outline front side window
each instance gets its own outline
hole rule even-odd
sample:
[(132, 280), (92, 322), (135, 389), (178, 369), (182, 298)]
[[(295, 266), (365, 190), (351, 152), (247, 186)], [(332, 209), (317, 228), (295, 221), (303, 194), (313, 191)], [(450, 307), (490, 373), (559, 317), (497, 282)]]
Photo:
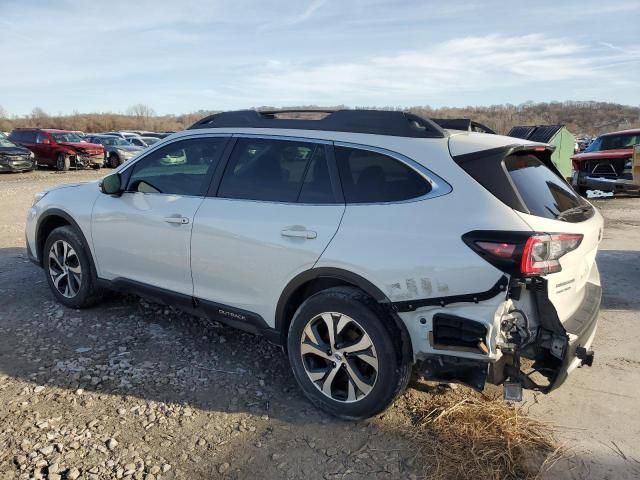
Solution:
[(346, 203), (374, 203), (404, 201), (422, 196), (431, 191), (431, 184), (415, 171), (403, 163), (386, 155), (371, 151), (346, 147), (335, 147), (335, 154)]
[[(305, 142), (287, 141), (282, 140), (241, 138), (237, 141), (228, 163), (217, 196), (226, 198), (271, 201), (292, 203), (298, 201), (304, 184), (307, 187), (303, 196), (309, 201), (314, 197), (324, 195), (321, 191), (327, 183), (322, 171), (321, 163), (326, 164), (324, 145)], [(308, 173), (312, 163), (314, 172)], [(326, 192), (324, 192), (325, 201), (320, 203), (326, 203)]]
[(78, 135), (74, 133), (70, 132), (66, 132), (64, 133), (53, 133), (51, 134), (55, 141), (59, 143), (78, 143), (82, 142), (82, 138)]
[(174, 142), (148, 155), (135, 164), (128, 184), (127, 191), (147, 193), (157, 193), (196, 196), (203, 195), (208, 186), (207, 182), (210, 174), (215, 169), (227, 139), (222, 137), (211, 137), (185, 140)]
[(24, 141), (31, 143), (35, 143), (37, 142), (38, 132), (34, 131), (28, 131), (24, 133)]

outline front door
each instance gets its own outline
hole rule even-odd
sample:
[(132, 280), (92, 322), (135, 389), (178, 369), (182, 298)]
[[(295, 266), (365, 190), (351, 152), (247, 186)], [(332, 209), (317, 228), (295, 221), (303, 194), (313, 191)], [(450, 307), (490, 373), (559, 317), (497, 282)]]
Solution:
[(312, 268), (335, 234), (345, 209), (330, 161), (331, 152), (325, 144), (302, 140), (298, 141), (266, 138), (238, 138), (227, 164), (216, 197), (206, 197), (196, 214), (192, 237), (192, 271), (194, 283), (194, 296), (208, 304), (214, 311), (241, 321), (245, 315), (235, 313), (241, 311), (260, 315), (269, 326), (273, 326), (277, 300), (288, 282), (298, 273)]
[(190, 240), (194, 217), (206, 191), (227, 139), (220, 136), (201, 136), (188, 139), (175, 141), (150, 153), (121, 173), (127, 190), (120, 196), (101, 195), (93, 208), (92, 227), (92, 236), (100, 277), (110, 280), (122, 279), (191, 296), (193, 289), (190, 265)]

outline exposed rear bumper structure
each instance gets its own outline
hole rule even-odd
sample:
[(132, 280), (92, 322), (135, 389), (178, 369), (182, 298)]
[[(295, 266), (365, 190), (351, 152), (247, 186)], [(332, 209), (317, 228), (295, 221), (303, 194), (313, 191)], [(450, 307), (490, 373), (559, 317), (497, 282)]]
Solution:
[[(539, 283), (529, 284), (528, 288), (534, 292), (540, 325), (535, 335), (535, 340), (522, 345), (514, 344), (501, 345), (502, 355), (495, 363), (487, 360), (464, 358), (451, 354), (430, 355), (420, 359), (416, 365), (417, 372), (431, 380), (463, 383), (479, 391), (483, 390), (486, 382), (505, 386), (505, 400), (521, 400), (523, 388), (544, 393), (548, 393), (562, 385), (573, 370), (583, 365), (591, 366), (595, 357), (591, 347), (595, 335), (600, 307), (602, 290), (600, 285), (593, 283), (586, 283), (584, 298), (578, 309), (569, 319), (561, 322), (553, 305), (548, 299), (546, 281), (540, 279)], [(455, 351), (471, 351), (456, 346)]]
[(590, 348), (596, 332), (598, 315), (599, 314), (602, 292), (601, 286), (589, 282), (586, 286), (585, 297), (580, 307), (569, 320), (566, 321), (563, 325), (569, 337), (568, 347), (560, 369), (557, 374), (555, 379), (551, 384), (549, 390), (550, 391), (558, 387), (564, 383), (570, 373), (576, 368), (584, 365), (591, 366), (594, 357), (594, 353)]

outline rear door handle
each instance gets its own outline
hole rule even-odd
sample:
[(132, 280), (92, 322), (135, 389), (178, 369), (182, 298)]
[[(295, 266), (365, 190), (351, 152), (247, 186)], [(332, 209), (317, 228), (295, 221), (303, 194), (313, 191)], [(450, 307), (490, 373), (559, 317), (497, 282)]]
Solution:
[(308, 230), (286, 229), (281, 230), (281, 235), (285, 237), (299, 238), (308, 239), (315, 239), (317, 236), (317, 232)]
[(171, 216), (169, 217), (165, 217), (164, 220), (166, 223), (177, 224), (188, 224), (189, 222), (189, 218), (180, 216)]

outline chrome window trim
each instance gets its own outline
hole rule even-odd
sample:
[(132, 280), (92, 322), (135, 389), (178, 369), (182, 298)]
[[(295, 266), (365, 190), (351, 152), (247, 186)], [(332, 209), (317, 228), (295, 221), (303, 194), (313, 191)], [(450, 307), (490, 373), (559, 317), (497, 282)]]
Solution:
[(242, 133), (235, 133), (230, 135), (235, 138), (247, 138), (266, 139), (271, 140), (294, 141), (298, 141), (306, 143), (314, 143), (326, 145), (330, 145), (334, 142), (324, 139), (317, 139), (305, 137), (292, 136), (280, 135), (258, 134)]
[[(334, 204), (316, 204), (248, 199), (237, 199), (221, 197), (208, 197), (205, 193), (204, 198), (217, 198), (226, 200), (245, 201), (294, 205), (332, 206), (336, 205), (359, 206), (384, 205), (391, 205), (417, 202), (446, 195), (452, 192), (453, 188), (443, 179), (418, 162), (400, 153), (380, 147), (356, 143), (287, 135), (267, 134), (208, 132), (199, 132), (191, 134), (184, 134), (174, 137), (167, 137), (166, 141), (157, 142), (141, 155), (127, 162), (112, 173), (122, 173), (157, 150), (178, 141), (200, 138), (222, 137), (235, 138), (251, 138), (272, 140), (295, 141), (364, 150), (384, 155), (402, 163), (417, 173), (431, 185), (431, 191), (421, 196), (405, 200), (385, 202), (350, 203), (349, 202)], [(155, 193), (148, 192), (144, 194), (158, 195)]]

